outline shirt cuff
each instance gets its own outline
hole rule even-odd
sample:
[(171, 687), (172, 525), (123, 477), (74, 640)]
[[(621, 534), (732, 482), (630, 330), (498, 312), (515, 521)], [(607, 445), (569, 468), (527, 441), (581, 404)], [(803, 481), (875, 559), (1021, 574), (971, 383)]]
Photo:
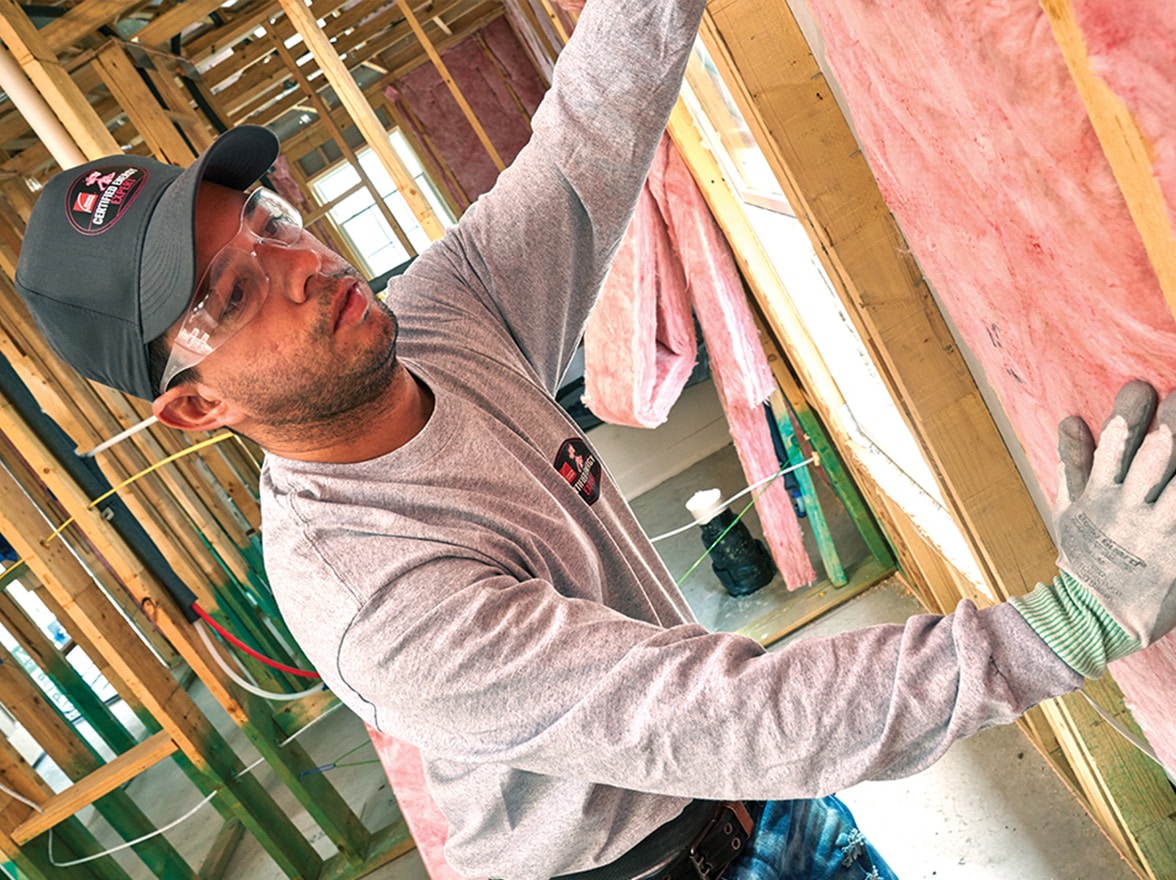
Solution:
[(1099, 678), (1109, 663), (1139, 650), (1142, 646), (1139, 640), (1127, 633), (1113, 618), (1088, 588), (1064, 570), (1048, 584), (1040, 584), (1026, 596), (1012, 598), (1010, 602), (1049, 647), (1075, 671), (1087, 678)]

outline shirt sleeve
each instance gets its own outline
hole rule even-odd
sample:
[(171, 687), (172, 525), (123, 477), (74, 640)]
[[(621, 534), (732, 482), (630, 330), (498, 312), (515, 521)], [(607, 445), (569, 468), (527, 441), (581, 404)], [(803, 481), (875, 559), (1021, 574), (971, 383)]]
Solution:
[(696, 624), (665, 628), (633, 620), (592, 602), (566, 598), (542, 580), (516, 582), (474, 561), (450, 561), (443, 566), (446, 582), (469, 583), (426, 607), (411, 596), (437, 597), (437, 571), (419, 570), (376, 600), (353, 621), (338, 659), (345, 684), (376, 708), (378, 726), (458, 765), (492, 763), (534, 773), (680, 797), (772, 799), (823, 795), (862, 780), (903, 777), (929, 766), (953, 742), (994, 724), (1010, 722), (1037, 702), (1077, 688), (1083, 680), (1047, 647), (1007, 604), (980, 611), (966, 601), (950, 616), (918, 615), (902, 625), (877, 626), (828, 638), (801, 641), (770, 653), (743, 636), (708, 632)]
[(679, 88), (704, 5), (703, 0), (594, 0), (588, 3), (555, 68), (554, 83), (532, 119), (532, 138), (489, 192), (480, 198), (451, 231), (405, 274), (409, 283), (435, 284), (437, 290), (471, 290), (494, 308), (547, 389), (554, 390), (581, 336), (584, 323), (623, 236)]

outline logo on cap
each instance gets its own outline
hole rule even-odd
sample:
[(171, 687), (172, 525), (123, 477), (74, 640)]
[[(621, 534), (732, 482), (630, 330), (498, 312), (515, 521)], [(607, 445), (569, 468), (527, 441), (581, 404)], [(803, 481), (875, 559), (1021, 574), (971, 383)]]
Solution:
[(92, 171), (75, 179), (67, 192), (67, 216), (72, 226), (80, 233), (86, 235), (98, 235), (114, 226), (123, 216), (148, 178), (147, 170), (137, 167), (114, 168)]

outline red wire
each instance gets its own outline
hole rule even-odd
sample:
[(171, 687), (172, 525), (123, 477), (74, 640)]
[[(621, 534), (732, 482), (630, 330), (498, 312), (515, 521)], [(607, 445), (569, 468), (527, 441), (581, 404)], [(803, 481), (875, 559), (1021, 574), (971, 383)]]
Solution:
[(316, 672), (304, 670), (286, 665), (267, 657), (245, 644), (226, 630), (196, 603), (192, 603), (192, 609), (218, 633), (226, 640), (238, 648), (266, 665), (295, 676), (318, 679), (322, 676)]

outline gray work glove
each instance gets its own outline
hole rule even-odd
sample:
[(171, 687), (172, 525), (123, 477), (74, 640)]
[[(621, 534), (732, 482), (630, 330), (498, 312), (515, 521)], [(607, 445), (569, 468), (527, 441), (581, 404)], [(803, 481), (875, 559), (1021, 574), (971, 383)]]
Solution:
[[(1104, 425), (1097, 448), (1084, 420), (1070, 416), (1059, 425), (1060, 482), (1053, 513), (1059, 551), (1060, 577), (1012, 602), (1043, 639), (1076, 670), (1091, 677), (1101, 674), (1107, 663), (1150, 644), (1176, 627), (1176, 486), (1167, 487), (1176, 469), (1173, 434), (1176, 424), (1176, 393), (1169, 394), (1156, 410), (1157, 394), (1149, 384), (1136, 380), (1125, 385), (1116, 397), (1112, 414)], [(1158, 426), (1148, 433), (1153, 414), (1158, 414)]]

